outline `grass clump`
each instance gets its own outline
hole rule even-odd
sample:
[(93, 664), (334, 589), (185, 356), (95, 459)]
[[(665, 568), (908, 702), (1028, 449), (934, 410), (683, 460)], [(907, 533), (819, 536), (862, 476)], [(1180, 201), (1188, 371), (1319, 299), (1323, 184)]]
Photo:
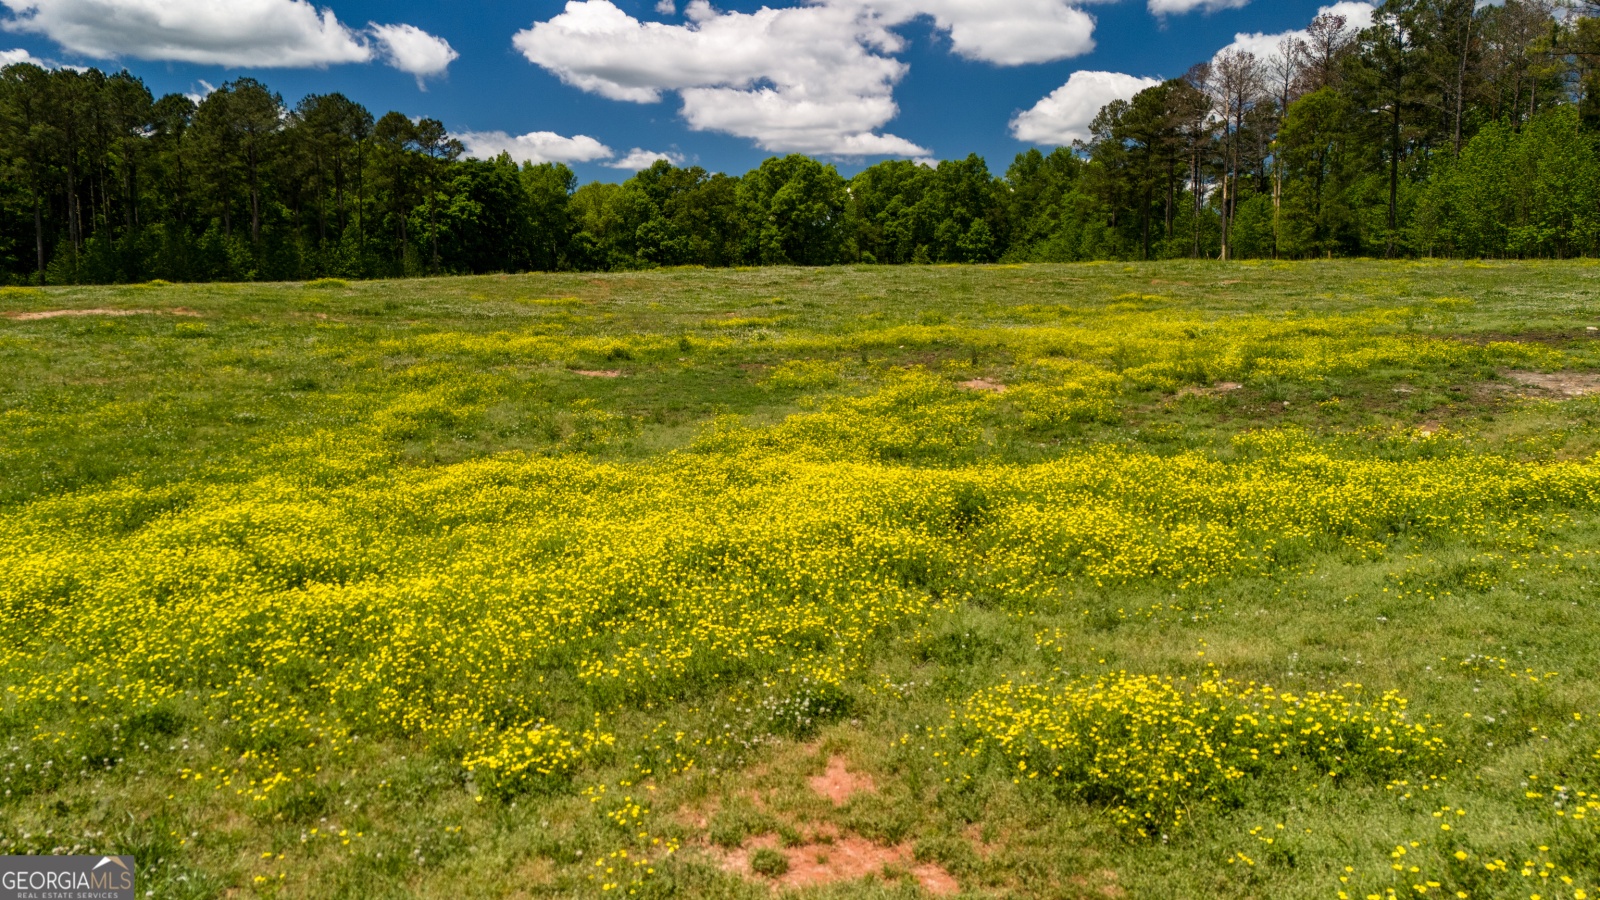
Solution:
[(750, 858), (750, 868), (758, 874), (768, 878), (778, 878), (788, 873), (790, 866), (787, 856), (781, 852), (770, 848), (761, 848), (753, 852)]

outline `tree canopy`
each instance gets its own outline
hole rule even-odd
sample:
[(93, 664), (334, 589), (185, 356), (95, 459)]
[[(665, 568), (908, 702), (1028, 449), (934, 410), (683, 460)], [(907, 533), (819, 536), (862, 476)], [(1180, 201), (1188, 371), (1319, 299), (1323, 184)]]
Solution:
[(882, 161), (846, 179), (832, 163), (796, 155), (772, 158), (740, 177), (660, 161), (623, 182), (582, 185), (564, 164), (470, 159), (438, 120), (374, 114), (340, 93), (306, 96), (291, 107), (264, 83), (239, 77), (197, 102), (178, 94), (157, 98), (132, 74), (11, 65), (0, 77), (0, 281), (50, 283), (382, 277), (499, 271), (631, 269), (676, 266), (968, 263), (1115, 259), (1376, 256), (1567, 257), (1600, 252), (1600, 18), (1557, 13), (1548, 0), (1514, 0), (1480, 8), (1471, 0), (1385, 0), (1366, 30), (1328, 13), (1263, 57), (1231, 49), (1175, 78), (1104, 107), (1078, 145), (1020, 153), (1002, 175), (977, 156), (939, 162)]

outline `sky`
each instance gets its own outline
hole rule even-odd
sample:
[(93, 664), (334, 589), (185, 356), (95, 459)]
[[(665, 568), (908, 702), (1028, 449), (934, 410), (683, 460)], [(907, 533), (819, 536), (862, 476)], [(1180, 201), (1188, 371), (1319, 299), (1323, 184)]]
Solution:
[(1097, 109), (1232, 47), (1264, 54), (1325, 9), (1364, 25), (1371, 6), (1362, 0), (803, 0), (723, 0), (348, 0), (76, 0), (0, 0), (0, 61), (129, 69), (157, 93), (201, 94), (236, 77), (257, 77), (293, 103), (308, 93), (342, 92), (380, 115), (390, 110), (438, 119), (478, 157), (507, 151), (520, 160), (565, 162), (584, 180), (619, 180), (660, 158), (740, 175), (769, 156), (798, 151), (834, 162), (846, 175), (887, 157), (932, 161), (980, 154), (997, 174), (1031, 146), (1049, 150), (1083, 136)]

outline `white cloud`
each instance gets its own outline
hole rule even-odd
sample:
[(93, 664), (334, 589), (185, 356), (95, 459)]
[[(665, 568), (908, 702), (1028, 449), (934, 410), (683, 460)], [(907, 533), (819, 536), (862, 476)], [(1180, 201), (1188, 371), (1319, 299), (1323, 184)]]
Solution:
[(676, 165), (681, 165), (685, 158), (681, 154), (666, 152), (657, 152), (634, 148), (625, 155), (611, 162), (605, 163), (607, 167), (624, 170), (637, 171), (651, 167), (658, 161), (664, 160)]
[(419, 89), (424, 89), (424, 78), (442, 75), (459, 55), (446, 40), (409, 24), (385, 25), (370, 23), (369, 29), (385, 60), (393, 67), (416, 77)]
[[(1002, 65), (1037, 63), (1080, 55), (1093, 49), (1094, 18), (1078, 7), (1089, 0), (810, 0), (806, 5), (777, 9), (764, 7), (752, 13), (716, 11), (707, 0), (691, 0), (684, 10), (687, 24), (642, 22), (607, 0), (569, 0), (560, 14), (516, 34), (513, 44), (531, 61), (579, 89), (620, 101), (653, 104), (672, 91), (682, 98), (682, 113), (690, 128), (739, 135), (768, 151), (850, 156), (927, 156), (926, 148), (881, 130), (899, 111), (892, 92), (909, 68), (895, 57), (906, 45), (892, 29), (925, 15), (950, 36), (952, 50), (963, 56)], [(662, 0), (658, 13), (674, 4)]]
[(197, 86), (192, 85), (190, 91), (183, 95), (198, 106), (208, 96), (216, 91), (216, 87), (206, 80), (200, 79)]
[(1008, 66), (1055, 61), (1085, 54), (1094, 50), (1095, 19), (1078, 7), (1084, 0), (1075, 3), (1070, 0), (813, 0), (822, 4), (855, 8), (892, 26), (903, 24), (921, 16), (930, 16), (938, 29), (949, 33), (954, 51), (964, 57)]
[(677, 8), (675, 0), (658, 0), (655, 9), (658, 14), (664, 16), (672, 16), (677, 14)]
[(1031, 109), (1017, 115), (1011, 122), (1011, 133), (1021, 141), (1054, 146), (1066, 146), (1077, 140), (1087, 140), (1091, 136), (1089, 127), (1102, 108), (1114, 100), (1131, 98), (1142, 90), (1159, 84), (1157, 80), (1118, 73), (1094, 71), (1080, 71), (1072, 74), (1067, 83), (1043, 99)]
[(1184, 14), (1200, 9), (1210, 12), (1226, 9), (1244, 8), (1251, 0), (1148, 0), (1148, 8), (1150, 12), (1157, 15)]
[[(2, 24), (7, 31), (43, 34), (71, 52), (97, 58), (134, 58), (247, 68), (321, 67), (333, 64), (370, 62), (381, 53), (396, 67), (415, 75), (436, 74), (439, 70), (419, 72), (417, 68), (437, 63), (441, 49), (453, 55), (445, 42), (409, 25), (374, 26), (371, 34), (346, 27), (330, 9), (318, 9), (306, 0), (0, 0), (14, 16)], [(437, 42), (431, 51), (423, 46), (429, 41)]]
[(249, 67), (292, 67), (368, 61), (372, 50), (328, 10), (319, 11), (304, 0), (53, 0), (0, 0), (16, 17), (5, 24), (9, 30), (44, 34), (72, 52), (103, 58), (130, 56), (147, 59)]
[[(1305, 28), (1277, 33), (1237, 33), (1233, 43), (1219, 51), (1218, 55), (1229, 50), (1250, 52), (1262, 60), (1278, 55), (1280, 43), (1286, 39), (1304, 39), (1308, 36)], [(1343, 0), (1332, 5), (1321, 7), (1317, 15), (1325, 14), (1343, 16), (1347, 21), (1347, 27), (1353, 30), (1365, 29), (1372, 24), (1374, 4), (1357, 0)]]
[(29, 63), (49, 69), (49, 64), (44, 61), (32, 56), (30, 52), (25, 49), (15, 49), (11, 50), (0, 50), (0, 68), (16, 64)]
[(466, 147), (467, 155), (481, 159), (491, 159), (503, 152), (509, 154), (515, 161), (539, 163), (550, 162), (591, 162), (615, 157), (613, 150), (594, 138), (584, 135), (565, 137), (552, 132), (534, 132), (514, 137), (503, 131), (467, 132), (454, 135)]
[(851, 10), (828, 6), (760, 10), (754, 13), (716, 13), (705, 0), (693, 0), (686, 9), (687, 26), (640, 22), (606, 0), (571, 0), (562, 14), (515, 35), (514, 44), (527, 58), (580, 89), (617, 100), (643, 103), (658, 102), (666, 91), (681, 92), (684, 116), (692, 129), (724, 132), (751, 139), (768, 151), (845, 155), (923, 153), (922, 149), (904, 139), (873, 133), (899, 112), (891, 92), (908, 67), (876, 51), (901, 49), (901, 40), (881, 24)]

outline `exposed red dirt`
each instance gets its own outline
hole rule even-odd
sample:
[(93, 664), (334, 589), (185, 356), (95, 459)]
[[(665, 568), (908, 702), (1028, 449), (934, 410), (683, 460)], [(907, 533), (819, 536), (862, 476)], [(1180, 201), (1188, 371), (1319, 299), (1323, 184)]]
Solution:
[(1220, 396), (1242, 390), (1244, 386), (1240, 383), (1230, 382), (1218, 382), (1214, 386), (1208, 387), (1191, 386), (1183, 389), (1178, 392), (1177, 396)]
[(192, 317), (198, 317), (201, 313), (180, 307), (166, 310), (148, 309), (112, 309), (102, 308), (80, 309), (66, 309), (39, 311), (0, 313), (5, 318), (17, 321), (32, 321), (68, 317), (88, 317), (92, 316), (123, 317), (146, 315), (172, 315)]
[(1533, 343), (1551, 346), (1564, 346), (1573, 342), (1593, 340), (1600, 336), (1600, 329), (1587, 326), (1584, 330), (1569, 329), (1536, 330), (1517, 333), (1491, 332), (1480, 332), (1455, 336), (1456, 340), (1482, 345), (1493, 343)]
[(997, 393), (1005, 393), (1008, 389), (1006, 385), (983, 378), (979, 378), (960, 383), (960, 387), (971, 391)]
[(1600, 375), (1568, 372), (1546, 373), (1512, 371), (1504, 373), (1506, 377), (1526, 387), (1533, 388), (1538, 391), (1566, 397), (1580, 397), (1600, 392)]
[(1092, 877), (1080, 876), (1072, 880), (1081, 887), (1091, 887), (1102, 896), (1109, 898), (1121, 898), (1127, 894), (1117, 883), (1118, 877), (1117, 872), (1110, 870), (1101, 870)]
[[(733, 851), (715, 851), (724, 870), (736, 873), (752, 880), (767, 881), (775, 888), (799, 889), (822, 886), (893, 874), (891, 868), (907, 872), (932, 896), (952, 896), (960, 892), (959, 882), (943, 868), (934, 863), (917, 863), (909, 845), (885, 846), (854, 836), (840, 838), (828, 843), (808, 843), (784, 848), (775, 836), (763, 836)], [(766, 878), (751, 870), (750, 859), (755, 852), (765, 849), (783, 853), (789, 863), (787, 872), (775, 878)]]
[(874, 793), (876, 789), (870, 776), (850, 772), (843, 756), (834, 755), (830, 760), (826, 771), (822, 774), (808, 779), (809, 786), (819, 795), (828, 799), (836, 806), (844, 805), (857, 792)]
[(983, 826), (976, 824), (968, 826), (963, 833), (965, 837), (980, 857), (986, 860), (1001, 849), (999, 844), (986, 841), (983, 836), (984, 830)]

